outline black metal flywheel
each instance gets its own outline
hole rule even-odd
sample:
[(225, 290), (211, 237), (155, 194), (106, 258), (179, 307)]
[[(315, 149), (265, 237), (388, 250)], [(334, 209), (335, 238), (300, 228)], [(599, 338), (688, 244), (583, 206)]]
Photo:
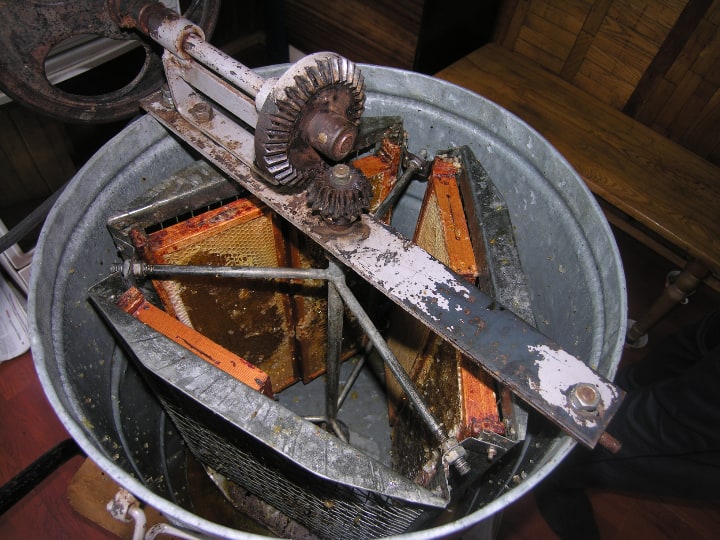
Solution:
[[(128, 118), (140, 111), (138, 101), (160, 87), (163, 80), (162, 64), (157, 49), (150, 42), (139, 41), (145, 50), (145, 61), (136, 76), (122, 88), (97, 95), (81, 95), (62, 90), (49, 81), (46, 72), (46, 60), (53, 47), (74, 36), (89, 35), (125, 41), (143, 39), (136, 32), (120, 28), (111, 15), (108, 0), (22, 0), (0, 3), (0, 87), (8, 95), (18, 102), (40, 112), (64, 121), (73, 122), (104, 123)], [(181, 4), (186, 5), (183, 15), (203, 28), (207, 35), (211, 34), (218, 17), (220, 0), (195, 0)]]

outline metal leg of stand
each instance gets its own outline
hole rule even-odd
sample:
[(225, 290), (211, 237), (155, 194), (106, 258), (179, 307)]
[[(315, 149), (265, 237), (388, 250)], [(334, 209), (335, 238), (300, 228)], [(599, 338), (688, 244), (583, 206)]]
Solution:
[(19, 501), (53, 472), (74, 456), (84, 454), (73, 439), (67, 439), (47, 452), (5, 484), (0, 487), (0, 516)]
[(626, 336), (626, 344), (630, 346), (643, 346), (639, 343), (644, 343), (644, 337), (651, 328), (658, 322), (675, 306), (686, 299), (697, 287), (702, 280), (710, 274), (709, 269), (699, 260), (689, 261), (673, 282), (669, 284), (649, 309), (629, 329)]

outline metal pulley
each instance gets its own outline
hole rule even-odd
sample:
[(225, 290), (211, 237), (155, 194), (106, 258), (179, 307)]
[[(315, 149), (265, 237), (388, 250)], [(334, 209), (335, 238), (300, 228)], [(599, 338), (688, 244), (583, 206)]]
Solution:
[[(163, 69), (157, 47), (145, 40), (140, 39), (137, 33), (118, 24), (112, 0), (76, 0), (59, 2), (4, 2), (2, 9), (4, 31), (0, 33), (0, 44), (4, 53), (0, 56), (0, 88), (17, 102), (42, 113), (66, 122), (102, 123), (126, 119), (141, 112), (138, 101), (160, 88), (164, 78)], [(75, 36), (90, 36), (107, 38), (123, 42), (133, 42), (144, 49), (145, 59), (139, 71), (127, 85), (114, 91), (98, 95), (82, 95), (66, 92), (50, 82), (46, 69), (46, 63), (54, 47)], [(208, 36), (212, 34), (219, 14), (220, 0), (192, 1), (183, 16), (197, 24)]]

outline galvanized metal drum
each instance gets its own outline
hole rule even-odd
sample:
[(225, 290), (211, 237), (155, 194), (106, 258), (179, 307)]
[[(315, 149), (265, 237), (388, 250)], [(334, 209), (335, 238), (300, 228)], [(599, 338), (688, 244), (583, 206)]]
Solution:
[[(34, 262), (29, 306), (32, 326), (32, 352), (45, 392), (64, 425), (88, 455), (121, 485), (178, 524), (211, 536), (234, 538), (258, 537), (200, 517), (190, 507), (183, 441), (114, 338), (88, 299), (88, 289), (109, 274), (111, 264), (117, 260), (116, 249), (106, 227), (106, 220), (150, 188), (198, 158), (148, 115), (134, 121), (99, 151), (73, 179), (49, 215), (39, 241)], [(413, 153), (426, 149), (430, 154), (468, 144), (507, 200), (539, 330), (609, 378), (617, 368), (625, 332), (626, 299), (622, 265), (609, 227), (590, 192), (563, 157), (526, 124), (493, 103), (453, 85), (413, 73), (368, 65), (363, 68), (367, 86), (367, 115), (402, 115)], [(406, 534), (405, 538), (451, 537), (474, 527), (474, 534), (491, 536), (496, 514), (530, 490), (566, 456), (575, 443), (542, 420), (532, 416), (526, 440), (493, 472), (487, 491), (491, 500), (477, 510), (440, 526)], [(394, 226), (410, 237), (420, 207), (424, 184), (412, 184), (394, 213)], [(278, 68), (261, 71), (266, 77), (279, 73)]]

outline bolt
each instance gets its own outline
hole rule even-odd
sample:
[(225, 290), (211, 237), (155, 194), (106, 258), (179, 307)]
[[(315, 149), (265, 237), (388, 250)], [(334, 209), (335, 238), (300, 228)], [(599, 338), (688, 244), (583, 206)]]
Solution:
[(332, 167), (330, 174), (330, 179), (332, 183), (336, 186), (345, 186), (349, 184), (351, 180), (351, 170), (349, 166), (345, 164), (337, 164)]
[(448, 464), (454, 467), (461, 476), (465, 476), (471, 471), (471, 467), (466, 458), (466, 453), (465, 448), (456, 442), (450, 439), (447, 439), (440, 444), (445, 452), (443, 457)]
[(161, 87), (161, 101), (164, 106), (168, 108), (174, 107), (174, 103), (171, 91), (167, 83), (163, 83)]
[(618, 453), (622, 447), (622, 443), (617, 439), (608, 433), (603, 431), (597, 443), (613, 454)]
[(471, 471), (471, 467), (466, 458), (461, 456), (456, 459), (452, 464), (456, 469), (461, 476), (465, 476)]
[(491, 446), (492, 447), (488, 447), (487, 452), (487, 457), (488, 461), (492, 461), (497, 455), (497, 451), (496, 448)]
[(189, 109), (189, 113), (192, 115), (196, 122), (201, 123), (206, 123), (213, 119), (213, 110), (212, 105), (206, 102), (199, 102)]
[(598, 389), (595, 385), (587, 383), (579, 383), (571, 388), (569, 395), (569, 402), (572, 408), (580, 412), (595, 412), (600, 404), (601, 402), (601, 397)]

